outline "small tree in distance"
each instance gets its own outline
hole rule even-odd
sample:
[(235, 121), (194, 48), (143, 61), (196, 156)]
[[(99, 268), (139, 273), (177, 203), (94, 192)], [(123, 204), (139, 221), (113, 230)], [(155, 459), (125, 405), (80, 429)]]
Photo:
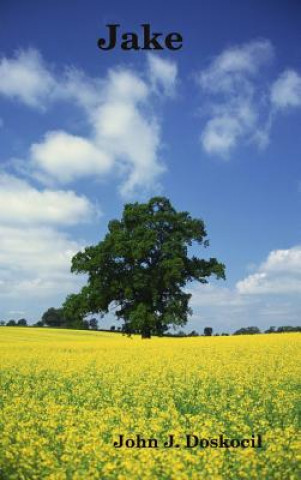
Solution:
[(16, 326), (17, 324), (15, 320), (12, 319), (8, 321), (6, 325), (7, 326)]
[(43, 327), (44, 325), (43, 321), (41, 320), (37, 321), (34, 325), (33, 323), (33, 327)]
[(189, 302), (191, 295), (183, 290), (186, 283), (194, 280), (203, 283), (207, 283), (207, 278), (213, 274), (218, 278), (225, 278), (225, 267), (214, 258), (207, 260), (188, 256), (188, 247), (194, 243), (208, 247), (207, 235), (203, 220), (194, 219), (186, 212), (177, 212), (166, 197), (154, 197), (147, 203), (137, 203), (125, 205), (121, 220), (110, 220), (108, 227), (109, 231), (103, 240), (95, 246), (87, 247), (84, 252), (77, 253), (72, 260), (71, 272), (88, 274), (88, 283), (79, 293), (68, 296), (64, 304), (64, 310), (76, 314), (77, 310), (82, 315), (108, 313), (110, 305), (116, 308), (115, 315), (124, 321), (123, 331), (127, 333), (138, 332), (145, 338), (150, 338), (151, 334), (162, 335), (170, 325), (184, 326), (190, 313)]
[(17, 323), (18, 326), (27, 326), (27, 320), (23, 318), (21, 319), (19, 319)]
[(204, 336), (212, 336), (213, 330), (213, 328), (209, 327), (205, 327), (204, 330)]
[(244, 335), (259, 334), (261, 333), (259, 328), (255, 326), (250, 326), (252, 327), (241, 328), (233, 333), (233, 335)]
[(97, 330), (98, 328), (98, 322), (96, 318), (93, 318), (89, 320), (89, 328), (93, 330)]
[(64, 316), (62, 308), (56, 308), (50, 307), (42, 316), (42, 323), (50, 327), (63, 327), (65, 322)]

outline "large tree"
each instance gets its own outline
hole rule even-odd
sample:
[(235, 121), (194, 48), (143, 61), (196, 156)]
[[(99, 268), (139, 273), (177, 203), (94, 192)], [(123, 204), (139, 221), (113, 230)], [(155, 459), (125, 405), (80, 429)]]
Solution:
[(205, 247), (209, 245), (203, 220), (192, 218), (188, 212), (177, 212), (168, 199), (163, 197), (154, 197), (147, 203), (135, 203), (125, 205), (121, 220), (109, 221), (108, 232), (103, 241), (76, 254), (72, 260), (71, 272), (88, 274), (88, 282), (79, 294), (68, 296), (63, 307), (70, 313), (81, 316), (93, 313), (106, 314), (113, 305), (117, 318), (124, 321), (124, 332), (140, 332), (143, 337), (147, 338), (154, 334), (160, 335), (171, 325), (183, 326), (192, 312), (189, 306), (190, 294), (183, 290), (187, 282), (195, 280), (207, 284), (207, 278), (213, 274), (218, 278), (225, 278), (225, 267), (214, 258), (207, 260), (188, 255), (188, 249), (194, 242)]

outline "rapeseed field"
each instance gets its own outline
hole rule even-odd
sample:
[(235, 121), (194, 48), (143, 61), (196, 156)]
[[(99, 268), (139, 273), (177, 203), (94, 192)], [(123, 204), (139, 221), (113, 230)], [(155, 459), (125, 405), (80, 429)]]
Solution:
[[(279, 334), (229, 337), (155, 338), (143, 340), (135, 336), (130, 338), (114, 333), (2, 327), (0, 331), (1, 384), (0, 401), (0, 478), (6, 480), (72, 480), (105, 479), (132, 480), (267, 479), (292, 480), (298, 478), (298, 453), (301, 447), (297, 440), (298, 426), (298, 386), (300, 358), (300, 334)], [(258, 444), (258, 434), (263, 445), (255, 448), (232, 447), (223, 446), (223, 439), (255, 439)], [(156, 439), (157, 447), (147, 448), (137, 447), (137, 437), (144, 439)], [(179, 447), (163, 447), (171, 434)], [(129, 438), (128, 447), (115, 448), (121, 434), (124, 444)], [(190, 438), (191, 448), (186, 448), (187, 434)]]

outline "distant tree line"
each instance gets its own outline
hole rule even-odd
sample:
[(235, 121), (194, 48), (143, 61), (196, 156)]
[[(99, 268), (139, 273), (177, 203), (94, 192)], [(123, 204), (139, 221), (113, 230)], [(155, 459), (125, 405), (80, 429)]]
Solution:
[[(68, 316), (63, 308), (54, 308), (52, 307), (43, 313), (41, 320), (40, 320), (31, 326), (36, 327), (64, 328), (76, 329), (98, 330), (98, 322), (96, 318), (92, 318), (89, 320), (84, 320), (77, 318), (71, 318)], [(25, 327), (29, 325), (28, 324), (26, 319), (21, 319), (17, 321), (13, 320), (9, 320), (8, 322), (1, 321), (0, 324), (2, 326), (21, 326)]]
[[(265, 334), (272, 333), (300, 332), (301, 332), (301, 326), (289, 326), (271, 327), (263, 332), (259, 328), (255, 326), (241, 328), (235, 331), (232, 335), (251, 335), (256, 334), (267, 333)], [(160, 336), (173, 337), (186, 337), (209, 336), (213, 336), (213, 327), (205, 327), (202, 335), (195, 330), (188, 333), (182, 330), (177, 331), (173, 333), (173, 332), (168, 331)], [(135, 334), (139, 334), (140, 331), (131, 330), (124, 325), (122, 327), (118, 327), (118, 329), (114, 326), (111, 327), (110, 331), (116, 331), (121, 332), (128, 335)], [(222, 332), (221, 334), (215, 332), (214, 336), (228, 336), (232, 334), (226, 332)]]
[[(249, 327), (241, 328), (235, 331), (232, 335), (250, 335), (257, 334), (266, 333), (264, 334), (273, 333), (299, 332), (301, 332), (301, 326), (288, 326), (272, 327), (262, 332), (258, 327), (253, 326)], [(209, 336), (228, 336), (232, 334), (226, 332), (218, 333), (213, 334), (213, 327), (205, 327), (202, 335), (195, 330), (190, 331), (192, 332), (186, 333), (185, 331), (181, 330), (174, 332), (169, 331), (164, 333), (164, 334), (160, 336), (173, 337), (186, 337)], [(111, 326), (110, 331), (117, 332), (121, 332), (129, 335), (134, 334), (138, 334), (141, 332), (133, 330), (130, 330), (123, 325), (122, 327)]]
[(63, 308), (58, 308), (58, 309), (51, 307), (43, 314), (39, 326), (45, 326), (57, 328), (65, 328), (76, 329), (89, 330), (87, 329), (98, 330), (98, 322), (96, 318), (91, 318), (90, 320), (84, 319), (80, 316), (74, 316), (69, 315), (67, 311)]
[(276, 333), (295, 332), (299, 332), (301, 331), (301, 327), (299, 326), (281, 326), (277, 328), (272, 326), (267, 330), (263, 333)]
[(12, 319), (6, 322), (2, 321), (0, 323), (1, 326), (20, 326), (24, 327), (28, 326), (27, 320), (23, 318), (22, 318), (18, 320), (17, 321), (13, 319)]
[[(30, 326), (34, 327), (65, 328), (74, 329), (108, 331), (105, 329), (98, 329), (98, 321), (95, 317), (88, 320), (84, 320), (81, 318), (74, 318), (68, 315), (63, 308), (54, 308), (52, 307), (43, 313), (41, 320)], [(231, 335), (249, 335), (265, 333), (265, 334), (276, 333), (301, 332), (301, 326), (282, 326), (278, 327), (272, 326), (268, 329), (262, 332), (258, 327), (254, 326), (240, 328)], [(202, 335), (195, 330), (188, 333), (182, 330), (179, 330), (175, 332), (167, 331), (167, 329), (161, 332), (161, 336), (172, 337), (176, 337), (219, 336), (229, 336), (230, 334), (225, 332), (213, 334), (213, 327), (205, 327)], [(110, 328), (110, 332), (122, 333), (126, 335), (139, 334), (141, 333), (139, 329), (133, 329), (126, 323), (121, 326), (112, 325)], [(25, 327), (29, 326), (27, 321), (24, 317), (16, 321), (12, 319), (6, 322), (0, 320), (0, 326), (8, 326)]]

